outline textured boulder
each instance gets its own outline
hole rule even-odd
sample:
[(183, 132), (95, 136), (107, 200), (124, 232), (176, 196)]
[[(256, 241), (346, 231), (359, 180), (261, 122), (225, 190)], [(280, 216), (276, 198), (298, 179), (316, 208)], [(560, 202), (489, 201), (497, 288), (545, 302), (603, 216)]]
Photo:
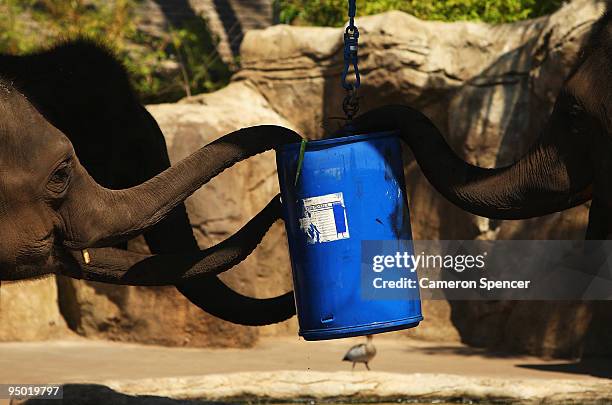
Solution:
[(172, 398), (220, 401), (233, 401), (237, 399), (252, 401), (291, 402), (297, 399), (302, 400), (342, 403), (369, 402), (383, 403), (402, 402), (436, 403), (447, 402), (493, 402), (531, 404), (554, 403), (592, 403), (612, 400), (612, 387), (604, 380), (593, 381), (498, 378), (436, 374), (401, 374), (378, 372), (275, 371), (269, 372), (221, 374), (193, 377), (107, 382), (107, 386), (120, 393), (134, 395), (153, 395)]
[[(612, 388), (604, 379), (587, 381), (572, 379), (548, 379), (534, 378), (528, 379), (454, 375), (448, 374), (402, 374), (379, 372), (266, 371), (148, 379), (107, 381), (100, 384), (63, 384), (63, 398), (59, 404), (84, 405), (99, 403), (130, 405), (187, 405), (216, 403), (257, 402), (286, 403), (302, 402), (351, 403), (515, 403), (533, 405), (546, 403), (581, 404), (593, 404), (608, 403), (612, 398)], [(12, 400), (9, 405), (55, 405), (59, 400)]]
[(48, 277), (43, 279), (12, 283), (3, 282), (0, 288), (0, 341), (32, 341), (68, 337), (72, 334), (58, 308), (58, 297), (55, 277)]

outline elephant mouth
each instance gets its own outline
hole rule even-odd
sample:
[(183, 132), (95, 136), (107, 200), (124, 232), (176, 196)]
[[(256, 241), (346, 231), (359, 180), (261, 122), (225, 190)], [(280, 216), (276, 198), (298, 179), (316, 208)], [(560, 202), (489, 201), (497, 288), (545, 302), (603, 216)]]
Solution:
[(46, 252), (41, 252), (35, 255), (28, 255), (27, 259), (19, 259), (14, 267), (14, 271), (10, 272), (5, 272), (0, 279), (8, 281), (17, 281), (27, 279), (33, 279), (43, 277), (51, 273), (57, 272), (60, 267), (60, 261), (57, 257), (57, 253), (61, 247), (51, 244)]
[(0, 265), (0, 280), (7, 281), (17, 281), (21, 280), (41, 277), (57, 270), (60, 262), (57, 256), (59, 252), (63, 251), (63, 247), (55, 242), (54, 233), (50, 232), (49, 234), (27, 245), (27, 248), (20, 248), (14, 258), (8, 262)]

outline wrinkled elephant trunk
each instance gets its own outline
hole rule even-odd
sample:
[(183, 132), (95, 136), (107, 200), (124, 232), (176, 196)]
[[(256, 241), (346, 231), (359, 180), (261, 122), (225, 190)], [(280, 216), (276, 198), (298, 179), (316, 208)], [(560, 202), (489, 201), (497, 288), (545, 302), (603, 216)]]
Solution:
[(414, 153), (415, 158), (427, 179), (444, 197), (461, 208), (476, 215), (498, 219), (521, 219), (540, 216), (559, 211), (581, 204), (591, 198), (592, 171), (590, 167), (589, 144), (583, 137), (589, 134), (588, 128), (594, 128), (591, 117), (577, 109), (574, 97), (564, 93), (558, 98), (553, 112), (538, 140), (524, 157), (512, 165), (502, 168), (488, 169), (470, 165), (457, 156), (446, 142), (440, 132), (428, 118), (419, 112), (406, 106), (391, 106), (378, 109), (360, 116), (354, 124), (361, 133), (389, 129), (399, 129), (401, 137)]
[(205, 146), (193, 154), (143, 184), (124, 190), (109, 190), (97, 185), (89, 175), (76, 176), (77, 184), (70, 185), (73, 189), (61, 209), (66, 226), (66, 237), (64, 245), (72, 249), (112, 246), (141, 233), (161, 221), (177, 205), (214, 177), (237, 162), (287, 143), (300, 141), (300, 136), (288, 129), (276, 126), (258, 126), (235, 131)]

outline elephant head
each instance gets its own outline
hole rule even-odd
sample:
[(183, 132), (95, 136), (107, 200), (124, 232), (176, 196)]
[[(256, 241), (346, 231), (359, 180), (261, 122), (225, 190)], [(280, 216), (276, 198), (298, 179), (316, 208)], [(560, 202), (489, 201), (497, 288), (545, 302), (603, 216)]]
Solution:
[[(0, 87), (0, 219), (0, 280), (17, 280), (57, 273), (77, 278), (127, 285), (183, 285), (192, 280), (204, 278), (227, 270), (248, 256), (280, 214), (280, 202), (278, 196), (242, 229), (224, 242), (205, 250), (173, 255), (142, 255), (109, 247), (142, 233), (164, 219), (172, 209), (212, 178), (238, 161), (289, 142), (295, 142), (301, 139), (294, 131), (274, 126), (262, 126), (243, 129), (229, 134), (206, 146), (148, 181), (129, 189), (111, 190), (98, 185), (80, 163), (68, 138), (41, 115), (25, 96), (5, 82)], [(279, 302), (291, 311), (292, 295), (288, 294)]]

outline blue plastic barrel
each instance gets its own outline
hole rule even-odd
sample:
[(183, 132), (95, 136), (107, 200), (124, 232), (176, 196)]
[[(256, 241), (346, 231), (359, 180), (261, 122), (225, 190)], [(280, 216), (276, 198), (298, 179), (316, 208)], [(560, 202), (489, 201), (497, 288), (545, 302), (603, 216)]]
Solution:
[(295, 296), (301, 336), (308, 340), (323, 340), (379, 333), (414, 327), (422, 320), (420, 301), (414, 294), (403, 299), (372, 299), (362, 292), (362, 241), (412, 241), (406, 194), (400, 141), (394, 131), (363, 135), (356, 135), (310, 142), (306, 146), (301, 172), (296, 185), (295, 180), (301, 144), (286, 145), (277, 151), (277, 163), (286, 228), (291, 259)]

